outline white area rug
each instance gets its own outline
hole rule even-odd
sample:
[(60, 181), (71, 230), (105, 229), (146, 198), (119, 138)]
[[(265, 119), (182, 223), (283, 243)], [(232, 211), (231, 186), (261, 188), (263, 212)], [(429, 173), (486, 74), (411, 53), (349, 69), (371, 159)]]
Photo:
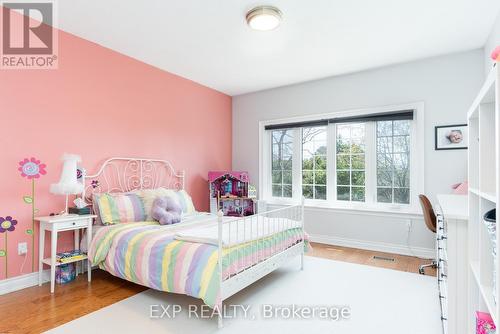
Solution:
[[(239, 317), (225, 320), (223, 329), (217, 330), (217, 317), (212, 319), (188, 318), (188, 311), (190, 303), (199, 307), (203, 304), (196, 299), (181, 295), (171, 294), (150, 290), (141, 293), (53, 329), (47, 333), (176, 333), (186, 334), (195, 333), (308, 333), (330, 333), (343, 334), (380, 333), (386, 334), (395, 333), (436, 334), (441, 333), (440, 313), (436, 279), (428, 276), (310, 257), (306, 257), (304, 271), (300, 271), (298, 259), (274, 272), (231, 298), (224, 303), (234, 305), (241, 304), (250, 306), (248, 318)], [(279, 305), (322, 306), (349, 306), (351, 310), (351, 319), (336, 321), (317, 318), (311, 319), (263, 319), (262, 306), (268, 304)], [(182, 306), (182, 311), (173, 318), (150, 319), (150, 305), (161, 304), (165, 307), (176, 304)]]

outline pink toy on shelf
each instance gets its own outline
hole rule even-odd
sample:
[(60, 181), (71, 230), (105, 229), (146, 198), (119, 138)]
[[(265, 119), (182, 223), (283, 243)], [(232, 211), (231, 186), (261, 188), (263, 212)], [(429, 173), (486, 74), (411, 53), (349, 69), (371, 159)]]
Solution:
[(210, 212), (215, 213), (221, 209), (226, 216), (244, 216), (253, 215), (255, 212), (255, 203), (254, 199), (249, 197), (249, 179), (248, 172), (234, 171), (212, 171), (208, 173), (208, 177), (210, 193)]
[(491, 57), (494, 61), (499, 62), (500, 62), (500, 46), (497, 46), (493, 51), (491, 54)]
[(488, 313), (476, 311), (476, 334), (495, 334), (496, 332), (496, 328), (492, 318), (490, 314)]

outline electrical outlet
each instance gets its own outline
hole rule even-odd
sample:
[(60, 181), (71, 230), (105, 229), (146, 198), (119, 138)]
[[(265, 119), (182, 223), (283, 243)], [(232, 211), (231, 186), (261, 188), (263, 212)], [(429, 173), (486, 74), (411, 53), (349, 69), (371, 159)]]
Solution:
[(28, 250), (27, 247), (27, 243), (25, 242), (20, 242), (22, 243), (18, 243), (18, 255), (22, 255), (27, 254)]

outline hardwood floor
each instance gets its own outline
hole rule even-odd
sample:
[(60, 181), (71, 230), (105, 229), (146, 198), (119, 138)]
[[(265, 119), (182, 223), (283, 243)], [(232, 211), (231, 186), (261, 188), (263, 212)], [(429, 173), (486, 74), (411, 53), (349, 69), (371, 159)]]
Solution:
[[(418, 273), (419, 265), (430, 263), (430, 260), (425, 260), (414, 257), (381, 252), (377, 252), (359, 249), (328, 245), (316, 243), (312, 243), (313, 251), (307, 255), (335, 260), (360, 264), (415, 273)], [(425, 270), (426, 275), (436, 276), (436, 270), (430, 268)]]
[(148, 289), (142, 286), (137, 285), (113, 276), (103, 270), (93, 270), (92, 284), (88, 284), (86, 275), (79, 275), (75, 281), (65, 285), (56, 285), (55, 294), (50, 294), (48, 282), (44, 285), (25, 289), (5, 295), (0, 297), (0, 314), (2, 314), (0, 324), (0, 333), (40, 333), (124, 299)]
[[(87, 284), (86, 275), (79, 275), (75, 281), (66, 285), (57, 285), (55, 293), (51, 295), (47, 284), (18, 291), (0, 297), (0, 333), (39, 333), (65, 323), (146, 290), (146, 288), (115, 277), (101, 270), (95, 270), (93, 273), (92, 284)], [(307, 255), (336, 260), (417, 273), (419, 265), (430, 262), (413, 257), (342, 247), (313, 243), (313, 251)], [(374, 256), (392, 259), (395, 261), (384, 259), (374, 259)], [(435, 270), (427, 270), (428, 274), (435, 275)]]

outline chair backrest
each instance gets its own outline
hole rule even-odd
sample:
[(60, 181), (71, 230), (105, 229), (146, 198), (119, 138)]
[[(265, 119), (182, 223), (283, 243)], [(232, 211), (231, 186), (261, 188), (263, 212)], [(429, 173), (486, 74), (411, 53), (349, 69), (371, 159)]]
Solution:
[(424, 195), (420, 194), (419, 197), (420, 203), (423, 211), (424, 219), (426, 225), (428, 229), (435, 233), (436, 231), (436, 216), (432, 207), (432, 205), (428, 198)]

